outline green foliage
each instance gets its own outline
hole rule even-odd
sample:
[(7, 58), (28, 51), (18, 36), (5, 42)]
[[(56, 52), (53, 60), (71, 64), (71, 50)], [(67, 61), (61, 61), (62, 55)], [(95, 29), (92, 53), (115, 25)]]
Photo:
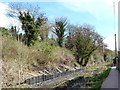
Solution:
[(61, 18), (57, 19), (55, 21), (55, 30), (53, 30), (53, 33), (55, 33), (57, 37), (57, 41), (59, 46), (62, 47), (63, 45), (63, 43), (65, 35), (66, 28), (68, 24), (67, 21), (67, 19)]
[(100, 90), (102, 84), (106, 77), (108, 76), (111, 69), (112, 68), (108, 68), (108, 69), (99, 74), (96, 74), (94, 75), (90, 78), (88, 78), (90, 82), (94, 82), (94, 83), (90, 89), (91, 90)]
[(46, 41), (42, 42), (34, 43), (36, 44), (32, 47), (36, 48), (39, 52), (42, 52), (45, 58), (44, 60), (47, 64), (48, 63), (51, 61), (51, 57), (50, 59), (51, 55), (52, 50), (56, 47), (51, 45), (50, 44), (50, 43)]
[(100, 35), (95, 32), (94, 31), (92, 27), (90, 26), (87, 25), (83, 26), (77, 27), (73, 26), (72, 34), (71, 32), (70, 34), (67, 38), (66, 44), (66, 48), (71, 49), (69, 50), (74, 51), (74, 54), (78, 63), (83, 66), (86, 66), (90, 57), (95, 50), (101, 45), (103, 44), (102, 41), (102, 39)]
[(22, 24), (22, 29), (25, 30), (26, 41), (24, 42), (28, 45), (26, 46), (32, 46), (30, 45), (34, 43), (34, 40), (36, 40), (38, 36), (37, 33), (39, 32), (36, 31), (35, 33), (35, 29), (34, 26), (35, 28), (34, 23), (34, 17), (30, 15), (30, 12), (19, 12), (20, 14), (19, 19), (21, 20)]
[(38, 37), (40, 33), (40, 28), (43, 23), (43, 21), (44, 23), (46, 19), (43, 18), (45, 17), (37, 17), (37, 21), (35, 17), (34, 19), (34, 17), (29, 11), (25, 12), (20, 11), (19, 13), (19, 15), (20, 13), (19, 18), (22, 24), (22, 28), (25, 32), (25, 44), (27, 44), (27, 46), (30, 46), (34, 44), (37, 39), (38, 41)]
[(40, 41), (46, 41), (44, 40), (48, 39), (48, 33), (50, 28), (51, 28), (49, 24), (45, 24), (40, 27), (40, 31), (39, 38), (40, 36)]
[(75, 61), (75, 59), (71, 51), (70, 51), (65, 48), (62, 48), (58, 47), (54, 49), (52, 53), (52, 56), (53, 60), (58, 62), (58, 64), (62, 64), (67, 65), (71, 67), (72, 67)]
[(7, 29), (3, 27), (4, 28), (0, 28), (0, 33), (2, 33), (2, 36), (7, 35), (5, 36), (9, 35), (8, 29)]
[(104, 56), (104, 61), (109, 62), (111, 62), (114, 57), (115, 57), (115, 53), (112, 51), (108, 49), (105, 49)]
[(65, 64), (69, 64), (68, 61), (70, 61), (70, 62), (74, 60), (74, 57), (70, 51), (65, 49), (66, 48), (62, 48), (58, 46), (57, 45), (53, 40), (45, 40), (47, 41), (40, 42), (36, 42), (34, 46), (32, 47), (34, 48), (43, 53), (43, 54), (45, 58), (46, 59), (44, 59), (46, 63), (58, 63), (59, 64), (65, 62)]

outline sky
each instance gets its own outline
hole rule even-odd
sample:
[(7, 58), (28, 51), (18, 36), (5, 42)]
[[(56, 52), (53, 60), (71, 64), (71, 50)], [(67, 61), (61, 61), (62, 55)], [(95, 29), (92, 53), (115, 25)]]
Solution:
[[(49, 22), (54, 22), (55, 18), (62, 17), (66, 17), (70, 23), (75, 24), (81, 24), (79, 25), (85, 24), (89, 24), (95, 27), (95, 31), (99, 33), (100, 35), (104, 37), (104, 41), (108, 46), (109, 49), (114, 50), (115, 45), (114, 44), (114, 34), (117, 33), (117, 29), (118, 11), (117, 13), (118, 9), (117, 4), (119, 0), (47, 0), (41, 1), (43, 0), (36, 0), (39, 2), (33, 2), (33, 0), (29, 0), (29, 4), (30, 3), (33, 5), (38, 5), (41, 9), (41, 11), (45, 13), (45, 14), (48, 18)], [(10, 11), (9, 2), (6, 2), (6, 0), (3, 0), (3, 2), (0, 2), (0, 18), (1, 22), (0, 23), (0, 27), (10, 27), (10, 26), (15, 24), (16, 26), (20, 26), (20, 21), (19, 23), (18, 19), (9, 17), (6, 15), (8, 11), (9, 9)], [(114, 25), (114, 19), (115, 21), (115, 28)], [(113, 6), (113, 1), (115, 2)], [(115, 7), (115, 8), (113, 7), (114, 5)], [(115, 15), (115, 19), (114, 17)]]

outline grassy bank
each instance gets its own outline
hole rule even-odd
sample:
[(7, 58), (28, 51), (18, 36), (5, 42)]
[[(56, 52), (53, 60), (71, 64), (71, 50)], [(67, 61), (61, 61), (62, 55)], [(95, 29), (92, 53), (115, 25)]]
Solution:
[(108, 76), (111, 69), (112, 68), (108, 68), (108, 69), (102, 72), (103, 73), (95, 74), (91, 77), (87, 78), (89, 81), (90, 82), (92, 82), (90, 90), (100, 90), (102, 84), (107, 76)]

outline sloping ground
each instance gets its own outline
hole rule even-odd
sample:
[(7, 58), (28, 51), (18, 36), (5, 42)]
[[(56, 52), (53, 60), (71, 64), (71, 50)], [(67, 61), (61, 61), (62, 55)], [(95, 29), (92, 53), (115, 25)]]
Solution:
[[(73, 70), (81, 67), (80, 66), (75, 60), (75, 58), (73, 54), (73, 53), (65, 48), (57, 47), (59, 46), (54, 45), (53, 41), (48, 41), (50, 40), (43, 42), (40, 43), (36, 42), (36, 44), (32, 47), (28, 47), (14, 39), (10, 37), (2, 37), (0, 40), (2, 41), (2, 45), (0, 45), (1, 48), (2, 46), (2, 54), (0, 54), (3, 60), (2, 61), (3, 78), (2, 85), (3, 83), (3, 87), (7, 87), (16, 86), (16, 83), (18, 83), (22, 82), (26, 79), (34, 76), (43, 75), (52, 74), (56, 72), (62, 72), (68, 70)], [(97, 65), (101, 63), (103, 64), (103, 59), (101, 54), (98, 54), (98, 50), (96, 55), (96, 51), (92, 57), (92, 59), (87, 66), (87, 67), (91, 66), (95, 64)]]
[(43, 75), (51, 74), (55, 72), (61, 72), (67, 70), (71, 70), (75, 68), (74, 65), (74, 57), (70, 51), (64, 48), (60, 48), (60, 47), (54, 45), (50, 46), (48, 42), (38, 43), (33, 47), (28, 47), (14, 39), (10, 37), (3, 37), (1, 38), (0, 38), (2, 42), (2, 46), (1, 44), (0, 47), (2, 47), (2, 61), (3, 79), (2, 83), (3, 87), (17, 86), (16, 85), (16, 83), (18, 83), (22, 82), (26, 79), (34, 76)]

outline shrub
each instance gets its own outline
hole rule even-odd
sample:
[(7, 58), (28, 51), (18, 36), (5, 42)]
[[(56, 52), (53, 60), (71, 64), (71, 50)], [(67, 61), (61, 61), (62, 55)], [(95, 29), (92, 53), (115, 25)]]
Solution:
[(45, 57), (46, 60), (44, 60), (48, 63), (60, 63), (64, 62), (66, 65), (68, 63), (69, 65), (68, 60), (70, 62), (74, 60), (74, 57), (72, 53), (68, 50), (64, 48), (57, 46), (56, 43), (53, 42), (53, 41), (47, 40), (49, 41), (45, 41), (40, 43), (37, 42), (37, 44), (36, 42), (33, 48), (37, 49), (38, 51), (42, 52)]

